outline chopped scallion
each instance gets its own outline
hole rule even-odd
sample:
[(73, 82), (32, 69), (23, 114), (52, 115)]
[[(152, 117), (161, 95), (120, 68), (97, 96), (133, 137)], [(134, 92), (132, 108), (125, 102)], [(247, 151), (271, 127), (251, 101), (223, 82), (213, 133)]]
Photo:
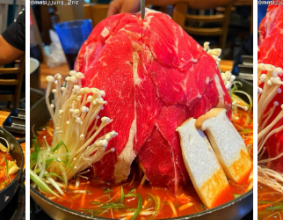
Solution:
[(120, 196), (121, 200), (121, 204), (122, 203), (124, 202), (125, 194), (124, 196), (123, 186), (121, 186), (121, 198)]
[(137, 194), (138, 198), (138, 205), (136, 210), (132, 218), (131, 219), (131, 220), (135, 220), (138, 216), (141, 211), (142, 207), (142, 198), (140, 194)]

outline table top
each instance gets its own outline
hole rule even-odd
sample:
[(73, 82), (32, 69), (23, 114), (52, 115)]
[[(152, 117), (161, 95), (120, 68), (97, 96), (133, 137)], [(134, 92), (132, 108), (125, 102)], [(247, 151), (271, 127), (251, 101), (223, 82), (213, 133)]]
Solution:
[[(46, 78), (48, 75), (52, 75), (53, 77), (56, 73), (60, 73), (62, 76), (64, 78), (69, 75), (69, 70), (70, 72), (68, 65), (66, 64), (60, 66), (54, 67), (51, 69), (45, 64), (44, 63), (40, 65), (40, 76), (41, 88), (45, 90), (47, 87), (47, 83)], [(233, 61), (231, 60), (221, 60), (220, 63), (220, 67), (221, 71), (225, 72), (227, 71), (231, 71), (233, 66)]]
[(47, 83), (46, 78), (48, 75), (52, 75), (53, 76), (57, 73), (59, 73), (64, 77), (68, 75), (70, 70), (69, 69), (68, 65), (66, 64), (59, 66), (51, 68), (50, 68), (44, 63), (43, 62), (40, 66), (40, 77), (41, 87), (42, 89), (46, 89), (47, 87)]

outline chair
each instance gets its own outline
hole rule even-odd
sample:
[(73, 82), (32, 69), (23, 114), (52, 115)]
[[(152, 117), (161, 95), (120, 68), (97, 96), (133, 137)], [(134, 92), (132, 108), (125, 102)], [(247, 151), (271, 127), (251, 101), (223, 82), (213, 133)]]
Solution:
[[(25, 57), (23, 57), (19, 62), (19, 67), (9, 68), (0, 68), (0, 101), (4, 101), (7, 102), (7, 106), (9, 109), (11, 101), (15, 102), (14, 103), (14, 108), (18, 108), (19, 102), (21, 95), (21, 89), (23, 81), (23, 79), (25, 71)], [(1, 77), (4, 73), (6, 77)]]
[[(101, 21), (107, 17), (108, 7), (109, 9), (109, 4), (88, 4), (86, 3), (83, 5), (86, 19), (91, 19), (92, 21), (93, 27), (94, 27)], [(146, 5), (146, 7), (150, 8), (150, 5)]]
[(93, 27), (94, 27), (101, 21), (107, 17), (107, 14), (109, 6), (108, 4), (84, 4), (83, 7), (84, 7), (85, 17), (92, 20)]
[[(174, 10), (172, 19), (182, 27), (188, 34), (200, 36), (220, 36), (219, 41), (219, 47), (223, 50), (225, 47), (226, 40), (228, 29), (230, 15), (231, 9), (231, 3), (226, 6), (223, 14), (209, 15), (199, 15), (187, 14), (187, 4), (185, 3), (178, 3), (174, 6)], [(198, 27), (192, 26), (191, 23), (220, 23), (219, 27), (208, 28)], [(190, 24), (190, 25), (186, 26), (186, 20), (188, 20)]]

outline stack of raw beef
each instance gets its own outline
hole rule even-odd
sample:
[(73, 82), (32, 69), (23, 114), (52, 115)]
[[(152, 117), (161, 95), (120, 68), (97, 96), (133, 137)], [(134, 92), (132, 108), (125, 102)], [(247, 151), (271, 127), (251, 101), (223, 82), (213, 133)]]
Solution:
[(230, 116), (231, 112), (231, 101), (219, 74), (219, 70), (214, 59), (178, 25), (167, 15), (147, 10), (145, 20), (141, 19), (140, 14), (121, 14), (110, 17), (104, 20), (95, 27), (88, 39), (83, 45), (78, 56), (75, 69), (84, 73), (85, 77), (82, 86), (95, 87), (106, 91), (105, 99), (108, 103), (105, 107), (101, 116), (106, 116), (114, 120), (104, 132), (115, 130), (119, 135), (110, 142), (108, 148), (114, 147), (115, 151), (108, 154), (99, 162), (93, 165), (95, 174), (105, 181), (114, 182), (120, 182), (128, 178), (133, 160), (137, 158), (143, 167), (147, 179), (152, 185), (157, 186), (167, 187), (175, 191), (190, 180), (183, 161), (178, 134), (175, 129), (190, 117), (198, 117), (214, 107), (226, 108)]

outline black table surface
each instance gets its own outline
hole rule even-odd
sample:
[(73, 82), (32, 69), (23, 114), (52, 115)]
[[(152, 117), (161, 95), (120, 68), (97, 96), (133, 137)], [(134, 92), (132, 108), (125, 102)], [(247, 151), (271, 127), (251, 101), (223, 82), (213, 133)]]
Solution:
[(0, 219), (3, 220), (25, 220), (25, 187), (24, 183), (21, 183), (15, 195), (8, 205), (0, 212)]

